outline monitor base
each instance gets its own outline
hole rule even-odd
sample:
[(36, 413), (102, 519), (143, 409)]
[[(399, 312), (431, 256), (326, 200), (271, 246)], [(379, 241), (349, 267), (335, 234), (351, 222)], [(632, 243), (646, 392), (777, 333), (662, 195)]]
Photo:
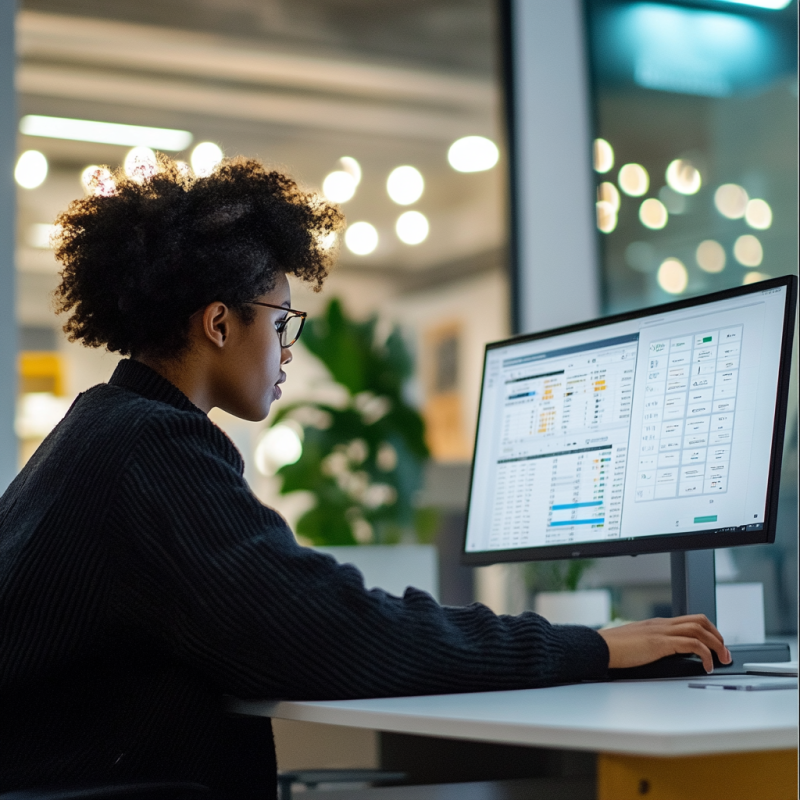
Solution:
[[(681, 654), (667, 657), (639, 667), (609, 670), (609, 680), (626, 680), (692, 677), (706, 674), (699, 657), (692, 654)], [(730, 665), (721, 664), (714, 658), (714, 674), (745, 674), (744, 664), (751, 662), (781, 662), (790, 660), (790, 651), (788, 643), (772, 643), (758, 644), (735, 644), (728, 647), (733, 659)]]

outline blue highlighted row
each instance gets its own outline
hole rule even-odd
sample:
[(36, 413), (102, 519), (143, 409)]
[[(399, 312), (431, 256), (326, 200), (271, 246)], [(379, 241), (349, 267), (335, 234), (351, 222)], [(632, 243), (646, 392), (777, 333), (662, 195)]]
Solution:
[(525, 397), (534, 396), (538, 393), (535, 391), (530, 391), (528, 392), (519, 393), (508, 396), (508, 400), (518, 399)]
[(550, 521), (550, 527), (580, 525), (592, 525), (604, 523), (604, 518), (593, 518), (595, 519), (576, 520), (554, 521)]
[(598, 500), (596, 501), (583, 502), (568, 504), (559, 504), (551, 506), (551, 510), (555, 511), (587, 507), (603, 506), (603, 500)]

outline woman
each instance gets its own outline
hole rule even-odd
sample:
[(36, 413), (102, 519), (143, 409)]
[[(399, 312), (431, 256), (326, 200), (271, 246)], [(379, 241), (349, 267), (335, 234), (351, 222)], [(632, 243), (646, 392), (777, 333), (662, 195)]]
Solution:
[(702, 617), (655, 620), (600, 632), (577, 626), (553, 626), (533, 613), (499, 617), (478, 603), (465, 608), (441, 607), (425, 593), (410, 588), (401, 599), (365, 587), (357, 570), (297, 544), (284, 519), (258, 501), (244, 480), (242, 456), (206, 415), (215, 406), (246, 420), (262, 420), (280, 391), (304, 315), (291, 309), (289, 274), (320, 288), (331, 264), (324, 238), (343, 227), (340, 211), (253, 160), (227, 160), (209, 177), (192, 179), (162, 157), (156, 175), (115, 176), (114, 183), (73, 204), (60, 216), (56, 255), (63, 265), (56, 301), (70, 339), (131, 357), (120, 362), (110, 381), (83, 393), (0, 499), (0, 789), (95, 780), (191, 780), (208, 785), (221, 797), (275, 796), (275, 763), (268, 720), (232, 720), (224, 711), (224, 696), (329, 699), (524, 688), (604, 677), (608, 668), (638, 665), (675, 652), (696, 652), (710, 671), (712, 650), (726, 663), (730, 658), (716, 629)]

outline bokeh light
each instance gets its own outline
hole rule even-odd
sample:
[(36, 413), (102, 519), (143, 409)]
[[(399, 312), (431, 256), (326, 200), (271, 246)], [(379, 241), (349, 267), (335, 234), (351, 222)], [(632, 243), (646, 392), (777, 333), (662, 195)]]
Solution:
[(657, 274), (657, 280), (660, 287), (665, 291), (671, 294), (681, 294), (686, 290), (688, 283), (688, 272), (684, 264), (678, 258), (668, 258), (660, 264)]
[(763, 262), (763, 248), (758, 238), (751, 234), (745, 234), (737, 238), (735, 242), (733, 251), (736, 259), (742, 266), (749, 267), (757, 267)]
[(597, 202), (605, 202), (611, 205), (616, 213), (618, 212), (621, 204), (621, 199), (620, 194), (617, 188), (613, 183), (606, 181), (598, 185), (597, 192)]
[(323, 193), (328, 200), (338, 203), (343, 203), (348, 201), (354, 196), (357, 185), (357, 181), (350, 173), (343, 170), (338, 170), (330, 173), (325, 177), (322, 186)]
[(360, 164), (355, 158), (348, 156), (343, 156), (338, 160), (342, 170), (352, 176), (357, 186), (360, 182), (362, 177), (362, 170)]
[(598, 201), (596, 204), (596, 214), (597, 226), (600, 231), (604, 233), (610, 233), (616, 228), (618, 219), (616, 210), (612, 204), (606, 201)]
[(766, 230), (771, 226), (773, 218), (771, 207), (765, 200), (756, 198), (748, 201), (746, 205), (745, 214), (745, 222), (752, 228), (759, 230)]
[(648, 191), (649, 185), (649, 174), (643, 166), (635, 163), (625, 164), (619, 171), (618, 180), (619, 186), (626, 194), (636, 197), (644, 195)]
[(667, 183), (673, 190), (681, 194), (688, 195), (696, 194), (699, 190), (702, 184), (702, 180), (700, 172), (690, 161), (682, 159), (676, 159), (669, 164), (665, 175)]
[(48, 163), (44, 154), (36, 150), (29, 150), (22, 153), (18, 158), (14, 173), (15, 181), (22, 187), (28, 189), (32, 189), (36, 188), (42, 184), (46, 178), (48, 173)]
[(406, 211), (398, 219), (396, 225), (396, 232), (401, 241), (409, 245), (415, 245), (421, 243), (427, 238), (429, 231), (429, 224), (427, 218), (421, 213), (417, 211)]
[(217, 165), (221, 162), (224, 156), (221, 148), (215, 143), (206, 141), (200, 143), (193, 149), (190, 159), (192, 168), (195, 174), (199, 177), (206, 177), (212, 174)]
[(280, 467), (290, 464), (296, 463), (302, 455), (302, 428), (291, 420), (287, 420), (270, 427), (260, 438), (255, 449), (255, 464), (259, 473), (265, 476), (272, 476)]
[(668, 186), (662, 186), (657, 195), (667, 209), (670, 215), (679, 215), (685, 213), (687, 209), (687, 201), (686, 196), (677, 192)]
[(367, 255), (373, 252), (376, 248), (378, 244), (378, 233), (375, 227), (369, 223), (364, 221), (359, 221), (349, 225), (345, 233), (345, 243), (348, 249), (353, 253), (357, 255)]
[(655, 198), (649, 198), (642, 202), (639, 211), (639, 217), (642, 224), (649, 229), (658, 230), (663, 229), (666, 225), (668, 221), (668, 213), (666, 208), (662, 202)]
[(107, 168), (96, 165), (89, 165), (81, 172), (81, 182), (86, 192), (98, 196), (112, 196), (115, 192), (115, 185), (111, 171)]
[(738, 184), (723, 184), (716, 191), (714, 197), (714, 202), (717, 209), (724, 217), (731, 219), (739, 219), (744, 216), (749, 199), (746, 190)]
[(594, 168), (598, 173), (606, 173), (614, 166), (614, 152), (612, 147), (609, 142), (601, 138), (597, 138), (594, 142), (593, 148)]
[(744, 277), (742, 281), (742, 285), (748, 285), (762, 281), (769, 280), (771, 276), (761, 272), (757, 271), (752, 271), (747, 273)]
[(157, 173), (158, 165), (156, 154), (151, 148), (140, 146), (131, 149), (126, 156), (124, 162), (124, 171), (127, 176), (138, 183), (142, 183)]
[(495, 143), (486, 137), (478, 136), (467, 136), (459, 139), (452, 144), (448, 151), (448, 161), (452, 168), (460, 172), (466, 173), (484, 171), (490, 169), (495, 166), (499, 158), (499, 152)]
[(726, 263), (726, 254), (724, 249), (720, 243), (714, 240), (705, 240), (698, 245), (696, 252), (696, 260), (699, 267), (706, 272), (714, 274), (723, 271)]
[(424, 188), (424, 180), (419, 170), (412, 166), (405, 165), (396, 168), (391, 172), (387, 180), (387, 191), (391, 199), (399, 205), (409, 205), (417, 201), (422, 195)]

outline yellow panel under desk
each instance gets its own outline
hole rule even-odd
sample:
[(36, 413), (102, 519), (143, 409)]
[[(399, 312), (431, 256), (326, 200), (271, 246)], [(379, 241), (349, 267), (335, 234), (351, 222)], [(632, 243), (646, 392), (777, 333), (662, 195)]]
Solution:
[(723, 800), (798, 800), (798, 754), (796, 750), (782, 750), (685, 757), (656, 757), (601, 754), (598, 759), (598, 800)]

